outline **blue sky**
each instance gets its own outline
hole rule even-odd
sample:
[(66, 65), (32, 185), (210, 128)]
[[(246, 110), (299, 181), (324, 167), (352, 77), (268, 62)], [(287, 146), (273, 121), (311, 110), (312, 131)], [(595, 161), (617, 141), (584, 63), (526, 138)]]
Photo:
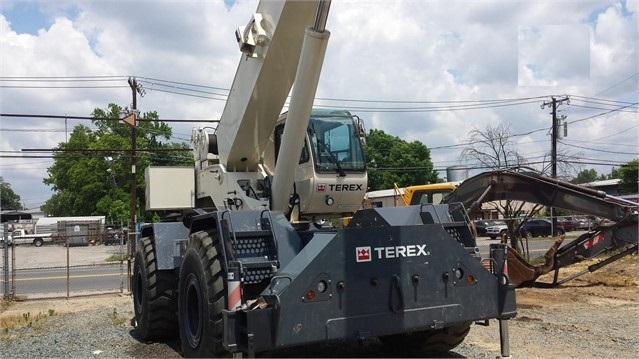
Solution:
[(11, 24), (11, 29), (19, 34), (25, 34), (36, 35), (38, 31), (47, 29), (52, 25), (55, 18), (61, 16), (71, 19), (76, 19), (79, 9), (73, 2), (39, 0), (33, 1), (17, 0), (5, 0), (0, 6), (0, 11)]
[(18, 33), (23, 34), (21, 33), (36, 35), (38, 30), (47, 28), (50, 24), (49, 17), (41, 12), (38, 4), (31, 2), (8, 2), (2, 4), (0, 8), (3, 14), (12, 25), (12, 29)]

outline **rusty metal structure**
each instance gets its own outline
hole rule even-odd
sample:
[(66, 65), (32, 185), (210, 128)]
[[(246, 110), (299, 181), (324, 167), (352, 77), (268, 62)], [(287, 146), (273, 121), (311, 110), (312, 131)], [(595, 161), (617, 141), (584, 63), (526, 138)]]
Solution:
[[(463, 203), (470, 215), (480, 209), (482, 203), (505, 200), (517, 200), (555, 207), (608, 219), (608, 223), (600, 224), (568, 243), (563, 244), (564, 236), (559, 237), (545, 255), (545, 264), (536, 266), (532, 265), (515, 250), (509, 247), (508, 252), (508, 269), (511, 282), (517, 286), (556, 286), (587, 273), (592, 272), (623, 257), (638, 253), (638, 204), (623, 199), (608, 195), (604, 192), (529, 172), (516, 172), (508, 170), (501, 170), (482, 173), (465, 181), (452, 193), (444, 199), (445, 203)], [(559, 269), (590, 258), (601, 258), (598, 262), (575, 274), (563, 279), (559, 280)], [(552, 283), (538, 283), (537, 278), (552, 271), (556, 272)]]

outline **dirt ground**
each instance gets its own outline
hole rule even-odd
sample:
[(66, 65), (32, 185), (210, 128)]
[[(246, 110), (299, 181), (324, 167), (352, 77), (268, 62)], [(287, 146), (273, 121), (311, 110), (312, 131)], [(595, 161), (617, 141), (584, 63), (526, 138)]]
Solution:
[[(540, 358), (580, 358), (603, 357), (630, 358), (639, 357), (639, 341), (636, 336), (639, 331), (639, 296), (638, 291), (639, 279), (638, 256), (627, 257), (595, 272), (584, 275), (557, 288), (523, 288), (517, 290), (518, 316), (509, 322), (510, 338), (510, 350), (513, 357)], [(11, 303), (0, 308), (0, 328), (7, 318), (19, 316), (24, 312), (43, 313), (53, 311), (58, 315), (69, 315), (73, 313), (101, 308), (127, 308), (127, 315), (132, 315), (132, 298), (128, 295), (108, 295), (58, 300), (33, 300)], [(489, 327), (474, 325), (465, 341), (445, 357), (496, 357), (499, 353), (499, 331), (496, 321), (492, 321)], [(122, 357), (144, 358), (149, 357), (179, 357), (179, 343), (146, 343), (135, 341), (122, 352)], [(335, 354), (334, 349), (314, 350), (311, 356), (372, 357), (393, 357), (393, 353), (382, 353), (380, 348), (372, 346), (359, 349), (348, 348)], [(595, 261), (587, 261), (562, 269), (560, 278), (579, 272)], [(307, 352), (294, 352), (290, 354), (282, 353), (278, 356), (309, 356)], [(550, 282), (553, 278), (546, 274), (540, 281)]]

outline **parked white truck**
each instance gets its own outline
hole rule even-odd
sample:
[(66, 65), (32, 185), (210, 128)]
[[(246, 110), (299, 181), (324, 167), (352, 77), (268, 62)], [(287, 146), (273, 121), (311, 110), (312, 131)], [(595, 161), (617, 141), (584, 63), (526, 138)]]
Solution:
[[(46, 243), (62, 243), (74, 246), (77, 245), (87, 245), (93, 241), (99, 241), (104, 233), (105, 216), (72, 216), (68, 217), (45, 217), (34, 220), (12, 223), (8, 231), (8, 244), (22, 245), (29, 244), (39, 247)], [(4, 238), (0, 238), (0, 245), (4, 245)]]
[(15, 229), (14, 231), (8, 234), (8, 243), (17, 245), (26, 244), (31, 244), (38, 247), (42, 246), (45, 243), (50, 243), (53, 241), (51, 233), (45, 234), (30, 234), (24, 229)]

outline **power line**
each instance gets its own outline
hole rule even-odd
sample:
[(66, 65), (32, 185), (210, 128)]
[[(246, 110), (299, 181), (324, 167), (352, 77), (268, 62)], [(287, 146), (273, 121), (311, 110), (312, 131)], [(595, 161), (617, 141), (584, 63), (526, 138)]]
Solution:
[(635, 73), (631, 75), (623, 80), (611, 86), (596, 94), (595, 96), (601, 95), (601, 94), (606, 92), (620, 85), (634, 77), (638, 75), (639, 73), (637, 72), (635, 72)]
[(93, 75), (91, 76), (4, 76), (0, 77), (0, 81), (22, 81), (29, 82), (27, 81), (49, 82), (72, 81), (118, 81), (127, 80), (128, 76), (110, 75)]
[[(98, 117), (78, 116), (56, 115), (30, 114), (21, 114), (1, 113), (0, 117), (28, 118), (38, 118), (61, 119), (84, 120), (90, 120), (117, 121), (121, 121), (120, 119), (116, 119), (108, 117)], [(153, 122), (157, 121), (164, 122), (207, 122), (218, 123), (219, 120), (202, 119), (194, 120), (172, 119), (136, 119), (136, 121), (141, 122)]]
[(558, 142), (566, 146), (578, 148), (600, 152), (615, 154), (631, 155), (635, 156), (639, 156), (639, 152), (630, 152), (612, 151), (581, 146), (566, 143), (562, 141)]
[[(130, 149), (77, 149), (55, 148), (49, 149), (22, 149), (23, 152), (127, 152), (132, 150)], [(170, 152), (193, 151), (189, 148), (166, 148), (144, 149), (136, 148), (136, 151), (149, 152)]]
[(616, 112), (625, 108), (627, 108), (631, 106), (634, 106), (639, 104), (639, 102), (636, 102), (623, 106), (601, 113), (584, 118), (568, 122), (570, 124), (572, 124), (580, 122), (597, 117), (605, 115), (611, 113)]
[[(356, 103), (370, 103), (372, 106), (345, 106), (349, 109), (360, 112), (420, 113), (429, 112), (486, 109), (529, 104), (547, 96), (498, 99), (474, 100), (430, 101), (373, 100), (334, 98), (316, 98), (317, 101)], [(226, 93), (207, 91), (207, 89), (227, 92), (231, 90), (225, 88), (147, 77), (140, 77), (140, 82), (145, 82), (152, 86), (149, 90), (187, 96), (222, 101), (226, 100)], [(19, 82), (43, 82), (47, 83), (68, 82), (122, 81), (128, 76), (109, 76), (52, 77), (0, 77), (0, 81)], [(574, 95), (574, 97), (585, 102), (610, 105), (624, 102)], [(383, 107), (374, 106), (381, 104), (400, 104), (409, 106)], [(73, 86), (38, 86), (42, 88), (73, 88)], [(574, 106), (595, 109), (604, 109), (599, 107), (574, 105)], [(123, 86), (96, 86), (94, 88), (127, 87)], [(319, 103), (317, 107), (325, 108), (334, 106)], [(532, 134), (547, 129), (539, 129), (522, 135)], [(159, 89), (155, 86), (169, 88), (174, 90)], [(92, 86), (77, 86), (77, 88), (89, 88)], [(3, 86), (13, 88), (20, 87), (14, 85), (8, 86)], [(620, 112), (625, 107), (614, 110)], [(35, 86), (30, 85), (26, 88)]]

